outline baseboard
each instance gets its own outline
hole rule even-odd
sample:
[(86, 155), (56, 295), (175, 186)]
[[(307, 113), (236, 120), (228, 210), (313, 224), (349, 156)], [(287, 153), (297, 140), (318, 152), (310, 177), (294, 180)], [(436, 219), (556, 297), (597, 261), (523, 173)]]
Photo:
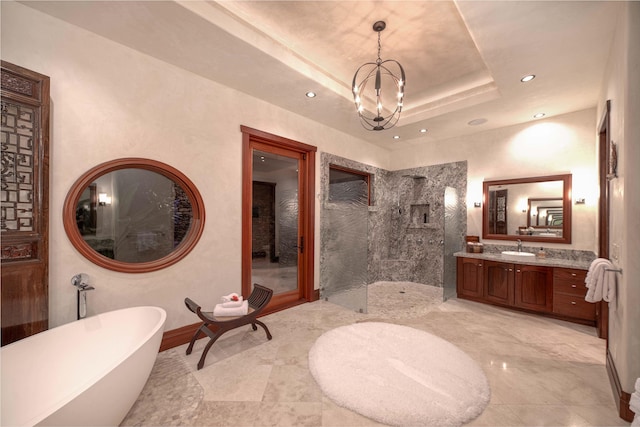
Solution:
[(633, 421), (635, 414), (629, 407), (631, 395), (623, 390), (619, 378), (612, 355), (607, 348), (606, 357), (606, 368), (614, 395), (614, 399), (619, 412), (619, 416), (624, 420), (629, 422)]
[(202, 323), (200, 322), (164, 332), (163, 335), (159, 351), (161, 352), (187, 343), (190, 341), (193, 335)]

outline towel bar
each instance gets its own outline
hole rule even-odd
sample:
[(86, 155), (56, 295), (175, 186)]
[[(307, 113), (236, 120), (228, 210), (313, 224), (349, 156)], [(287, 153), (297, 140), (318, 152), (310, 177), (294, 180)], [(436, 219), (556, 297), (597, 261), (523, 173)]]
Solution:
[(613, 269), (605, 268), (605, 272), (606, 271), (614, 272), (622, 274), (622, 270), (621, 268)]

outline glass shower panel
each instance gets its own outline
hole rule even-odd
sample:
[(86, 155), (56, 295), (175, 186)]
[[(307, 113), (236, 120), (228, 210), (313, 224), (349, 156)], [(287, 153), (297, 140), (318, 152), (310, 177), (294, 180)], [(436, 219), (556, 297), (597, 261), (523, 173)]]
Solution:
[(329, 201), (324, 204), (322, 219), (321, 281), (321, 297), (328, 301), (359, 312), (367, 313), (368, 255), (368, 181), (361, 176), (345, 174), (342, 170), (330, 174)]
[(456, 189), (451, 187), (446, 187), (444, 199), (445, 199), (444, 244), (444, 263), (443, 286), (443, 301), (456, 297), (456, 259), (453, 254), (462, 250), (462, 236), (463, 234), (461, 213), (459, 197)]

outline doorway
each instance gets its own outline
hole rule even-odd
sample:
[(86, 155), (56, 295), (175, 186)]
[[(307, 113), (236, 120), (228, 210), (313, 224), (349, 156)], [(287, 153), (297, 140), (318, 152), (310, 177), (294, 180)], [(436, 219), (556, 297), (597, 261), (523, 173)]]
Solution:
[(314, 300), (314, 261), (315, 157), (316, 147), (242, 126), (243, 139), (242, 254), (242, 295), (249, 295), (255, 282), (274, 290), (274, 295), (266, 311), (271, 312)]

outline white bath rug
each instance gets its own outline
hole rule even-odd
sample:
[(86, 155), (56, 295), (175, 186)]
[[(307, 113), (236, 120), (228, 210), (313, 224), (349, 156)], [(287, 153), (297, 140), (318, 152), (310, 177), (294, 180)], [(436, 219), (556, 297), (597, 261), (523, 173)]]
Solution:
[(436, 336), (410, 327), (378, 322), (365, 322), (336, 328), (320, 336), (309, 352), (309, 369), (325, 395), (339, 405), (352, 410), (381, 423), (398, 426), (458, 426), (470, 421), (481, 414), (490, 400), (490, 389), (486, 376), (476, 362), (456, 346)]

